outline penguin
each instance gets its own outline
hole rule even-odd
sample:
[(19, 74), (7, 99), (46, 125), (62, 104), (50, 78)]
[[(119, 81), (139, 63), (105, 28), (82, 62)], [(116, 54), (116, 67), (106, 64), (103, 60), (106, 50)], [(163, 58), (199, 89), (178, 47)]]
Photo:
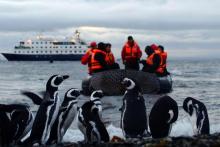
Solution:
[(39, 96), (35, 95), (29, 95), (31, 99), (32, 98), (36, 98), (36, 102), (40, 104), (39, 108), (36, 115), (33, 125), (29, 138), (23, 142), (26, 143), (31, 144), (35, 146), (36, 145), (45, 145), (49, 138), (52, 126), (56, 119), (58, 114), (60, 105), (61, 105), (61, 101), (58, 95), (58, 86), (65, 80), (70, 77), (67, 75), (52, 75), (47, 82), (46, 87), (46, 91), (44, 95), (43, 100), (41, 101)]
[[(195, 124), (195, 127), (193, 127), (195, 135), (204, 134), (210, 134), (210, 130), (209, 119), (206, 107), (203, 103), (198, 100), (195, 99), (191, 97), (188, 97), (184, 100), (183, 105), (183, 109), (189, 114), (191, 119), (190, 119), (193, 124)], [(197, 120), (195, 121), (197, 122), (193, 122), (193, 119)]]
[(50, 137), (47, 143), (47, 144), (60, 143), (62, 142), (63, 137), (67, 130), (70, 126), (74, 119), (76, 115), (78, 110), (77, 111), (78, 107), (77, 104), (78, 100), (78, 96), (80, 96), (80, 92), (78, 89), (72, 88), (66, 92), (64, 97), (64, 101), (63, 101), (59, 111), (58, 115), (54, 124), (51, 130)]
[[(0, 127), (1, 133), (0, 133), (3, 138), (3, 139), (0, 139), (4, 142), (8, 142), (16, 144), (20, 142), (23, 137), (27, 135), (27, 134), (31, 129), (33, 122), (34, 121), (32, 112), (30, 110), (30, 106), (25, 104), (10, 104), (6, 105), (4, 104), (0, 104), (0, 109), (1, 115), (0, 113), (1, 119), (1, 123)], [(5, 136), (6, 139), (4, 139), (4, 136)], [(3, 136), (2, 134), (3, 132)]]
[(178, 106), (175, 100), (168, 96), (164, 96), (160, 98), (159, 98), (153, 106), (150, 113), (149, 118), (149, 127), (153, 138), (162, 138), (167, 137), (170, 133), (172, 126), (173, 123), (177, 120), (178, 116)]
[(90, 97), (90, 101), (94, 103), (95, 105), (93, 106), (98, 108), (98, 111), (100, 119), (102, 119), (102, 105), (100, 100), (104, 95), (103, 96), (103, 91), (101, 90), (97, 90), (93, 92), (92, 93)]
[(79, 109), (78, 111), (77, 120), (78, 127), (80, 131), (84, 134), (84, 141), (87, 143), (94, 143), (109, 142), (110, 138), (105, 126), (100, 117), (102, 108), (100, 99), (103, 97), (103, 92), (99, 90), (95, 91), (91, 94), (91, 96), (90, 101), (85, 102)]
[(121, 114), (121, 118), (120, 125), (123, 132), (124, 136), (126, 139), (139, 138), (147, 137), (148, 135), (147, 115), (147, 111), (146, 109), (144, 97), (142, 96), (140, 87), (132, 80), (128, 78), (124, 78), (122, 82), (121, 83), (127, 88), (123, 97), (123, 104), (121, 108), (120, 107)]

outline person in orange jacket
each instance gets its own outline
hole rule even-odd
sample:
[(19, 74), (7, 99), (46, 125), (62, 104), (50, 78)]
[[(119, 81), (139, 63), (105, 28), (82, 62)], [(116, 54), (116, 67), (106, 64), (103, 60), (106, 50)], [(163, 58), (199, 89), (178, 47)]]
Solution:
[(156, 71), (160, 65), (161, 61), (161, 59), (160, 54), (156, 53), (154, 49), (151, 48), (151, 46), (146, 46), (145, 49), (145, 51), (148, 56), (146, 60), (142, 60), (139, 62), (143, 64), (143, 66), (142, 71), (152, 73), (156, 73)]
[(88, 73), (91, 74), (92, 73), (91, 69), (91, 65), (90, 60), (92, 54), (92, 50), (96, 49), (97, 47), (97, 46), (96, 42), (91, 42), (90, 45), (90, 47), (82, 57), (81, 59), (81, 63), (84, 65), (88, 64)]
[(98, 42), (98, 47), (97, 49), (93, 49), (92, 52), (92, 54), (89, 62), (91, 63), (91, 74), (92, 74), (103, 71), (108, 69), (108, 66), (105, 60), (106, 56), (105, 44), (101, 42), (99, 44)]
[(163, 61), (162, 66), (161, 64), (161, 69), (157, 70), (159, 71), (159, 74), (160, 72), (162, 76), (165, 75), (163, 76), (170, 74), (167, 70), (167, 52), (164, 51), (164, 47), (161, 45), (159, 45), (158, 48), (159, 49), (161, 53), (161, 57)]
[(121, 54), (122, 59), (124, 66), (125, 64), (125, 69), (128, 69), (139, 70), (139, 62), (142, 55), (142, 51), (141, 51), (139, 46), (138, 45), (134, 40), (132, 36), (128, 36), (128, 40), (123, 47)]
[(112, 44), (108, 43), (106, 45), (106, 56), (105, 60), (107, 64), (109, 69), (119, 69), (120, 68), (118, 64), (118, 63), (115, 62), (115, 59), (113, 53), (111, 51), (111, 45)]

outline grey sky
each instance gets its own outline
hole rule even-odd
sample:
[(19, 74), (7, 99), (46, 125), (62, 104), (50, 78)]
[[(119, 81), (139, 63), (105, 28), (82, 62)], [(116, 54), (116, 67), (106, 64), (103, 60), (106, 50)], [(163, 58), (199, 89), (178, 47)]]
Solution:
[[(153, 42), (162, 44), (173, 52), (176, 49), (218, 49), (220, 44), (220, 1), (218, 0), (134, 0), (62, 0), (0, 0), (0, 51), (6, 48), (12, 48), (15, 42), (17, 42), (26, 37), (31, 37), (42, 31), (49, 35), (61, 36), (64, 35), (69, 35), (77, 28), (82, 32), (82, 36), (88, 41), (94, 40), (111, 42), (117, 48), (121, 47), (127, 36), (130, 34), (134, 35), (142, 47)], [(118, 54), (121, 52), (115, 50)]]

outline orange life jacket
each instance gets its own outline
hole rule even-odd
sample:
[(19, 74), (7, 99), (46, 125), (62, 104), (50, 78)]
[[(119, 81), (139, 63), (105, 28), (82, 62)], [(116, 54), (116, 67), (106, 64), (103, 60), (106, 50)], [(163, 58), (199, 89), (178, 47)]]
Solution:
[(125, 46), (126, 48), (125, 55), (125, 59), (132, 58), (138, 58), (138, 47), (137, 43), (134, 42), (133, 46), (131, 48), (130, 46), (127, 42)]
[(114, 64), (115, 60), (114, 62), (114, 56), (112, 52), (108, 53), (106, 53), (106, 55), (105, 60), (108, 65), (110, 65)]
[(160, 52), (161, 61), (160, 65), (156, 71), (157, 72), (162, 74), (162, 72), (163, 74), (166, 68), (167, 52), (166, 54), (166, 52), (162, 52), (161, 54)]
[(167, 52), (162, 52), (161, 54), (164, 61), (166, 62), (167, 58)]
[(91, 60), (90, 64), (91, 62), (91, 69), (92, 71), (96, 70), (101, 69), (103, 68), (99, 61), (98, 62), (95, 58), (95, 55), (98, 53), (100, 53), (104, 55), (106, 55), (106, 52), (102, 51), (98, 49), (94, 49), (92, 52)]
[(155, 54), (156, 56), (156, 54), (160, 56), (160, 64), (158, 68), (156, 70), (157, 73), (163, 73), (165, 68), (164, 67), (164, 63), (163, 65), (164, 62), (162, 58), (161, 53), (157, 52), (153, 53), (147, 58), (146, 63), (149, 65), (153, 65), (153, 59)]

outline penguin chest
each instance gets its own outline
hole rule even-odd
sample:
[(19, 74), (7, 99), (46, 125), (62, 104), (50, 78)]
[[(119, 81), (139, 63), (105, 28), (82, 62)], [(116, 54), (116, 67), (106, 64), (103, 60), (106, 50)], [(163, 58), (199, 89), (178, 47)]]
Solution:
[(61, 121), (60, 119), (61, 123), (61, 133), (64, 134), (65, 134), (66, 131), (70, 126), (76, 116), (77, 112), (77, 107), (74, 105), (72, 105), (68, 107), (67, 111), (63, 112), (62, 119)]
[(125, 98), (124, 102), (124, 106), (123, 106), (121, 122), (124, 130), (133, 128), (134, 130), (135, 126), (138, 130), (138, 126), (139, 127), (143, 129), (146, 129), (147, 123), (147, 116), (145, 104), (140, 100), (126, 100)]

